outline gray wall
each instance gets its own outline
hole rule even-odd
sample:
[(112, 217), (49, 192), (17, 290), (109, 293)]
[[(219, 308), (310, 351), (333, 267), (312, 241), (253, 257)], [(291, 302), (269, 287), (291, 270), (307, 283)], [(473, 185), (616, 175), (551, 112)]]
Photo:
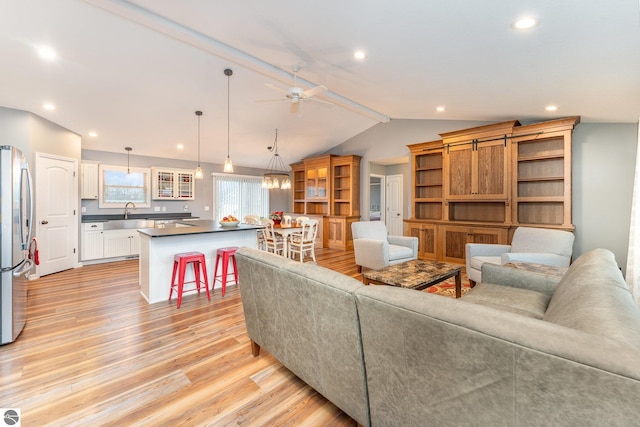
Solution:
[[(151, 208), (138, 208), (135, 212), (136, 214), (153, 213), (155, 207), (166, 208), (165, 213), (178, 213), (189, 212), (192, 216), (204, 219), (213, 219), (213, 187), (211, 173), (223, 173), (223, 164), (201, 163), (204, 178), (195, 182), (195, 200), (190, 201), (178, 200), (174, 201), (170, 200), (151, 200)], [(196, 161), (191, 161), (144, 156), (130, 154), (129, 165), (133, 167), (150, 167), (155, 166), (182, 169), (194, 169), (198, 166)], [(127, 155), (123, 148), (123, 153), (113, 153), (91, 150), (82, 150), (82, 160), (100, 161), (102, 164), (127, 166)], [(98, 200), (82, 200), (82, 206), (85, 210), (84, 214), (114, 214), (121, 213), (122, 209), (100, 208)], [(271, 202), (271, 210), (285, 210), (290, 204), (289, 200), (285, 197), (283, 202), (281, 194), (282, 190), (271, 190), (270, 196)], [(262, 176), (263, 170), (238, 166), (234, 166), (234, 175), (241, 175)], [(209, 207), (208, 212), (204, 207)]]
[(573, 144), (573, 221), (576, 226), (574, 252), (577, 255), (598, 247), (607, 248), (614, 252), (619, 266), (626, 270), (626, 265), (635, 163), (638, 138), (638, 124), (600, 124), (584, 123), (578, 125), (574, 131)]
[[(573, 136), (573, 222), (576, 228), (576, 239), (574, 247), (574, 258), (591, 249), (598, 247), (610, 249), (616, 256), (619, 265), (624, 269), (626, 264), (632, 190), (634, 175), (636, 146), (638, 142), (638, 124), (581, 123), (576, 126)], [(405, 218), (411, 217), (410, 189), (412, 185), (408, 167), (410, 153), (406, 145), (441, 139), (438, 134), (485, 124), (488, 122), (428, 120), (393, 120), (387, 123), (377, 125), (346, 141), (329, 151), (334, 154), (357, 154), (363, 156), (361, 182), (369, 182), (369, 173), (391, 174), (406, 170), (405, 189)], [(363, 186), (361, 197), (362, 216), (367, 218), (369, 203), (368, 186)], [(383, 173), (380, 164), (399, 163), (398, 169), (386, 166)]]

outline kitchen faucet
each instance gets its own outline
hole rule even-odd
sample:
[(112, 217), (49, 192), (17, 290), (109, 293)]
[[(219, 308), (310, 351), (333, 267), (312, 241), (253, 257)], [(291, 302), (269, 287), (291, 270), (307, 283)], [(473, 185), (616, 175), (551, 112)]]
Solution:
[(125, 204), (124, 213), (124, 219), (128, 219), (128, 210), (127, 210), (129, 205), (131, 204), (133, 206), (133, 210), (136, 210), (136, 207), (134, 203), (132, 202), (128, 202)]

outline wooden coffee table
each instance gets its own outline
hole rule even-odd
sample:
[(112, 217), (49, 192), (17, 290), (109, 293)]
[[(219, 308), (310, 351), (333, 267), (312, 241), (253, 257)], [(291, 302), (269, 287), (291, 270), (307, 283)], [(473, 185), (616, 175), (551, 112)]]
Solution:
[(461, 266), (459, 265), (441, 262), (421, 260), (413, 260), (389, 266), (379, 270), (370, 270), (363, 273), (363, 281), (365, 285), (374, 284), (378, 284), (402, 287), (417, 290), (421, 290), (455, 276), (455, 286), (456, 298), (461, 298)]

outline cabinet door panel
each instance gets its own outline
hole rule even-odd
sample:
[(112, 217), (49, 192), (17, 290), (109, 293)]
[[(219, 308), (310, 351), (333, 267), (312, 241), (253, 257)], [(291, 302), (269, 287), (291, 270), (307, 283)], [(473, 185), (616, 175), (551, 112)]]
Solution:
[(128, 230), (116, 230), (112, 231), (106, 231), (103, 233), (104, 243), (104, 258), (127, 256), (131, 253), (131, 237)]
[(478, 194), (483, 195), (502, 195), (506, 194), (505, 189), (505, 150), (503, 142), (493, 145), (479, 145), (477, 149), (478, 163)]
[(87, 260), (98, 259), (103, 258), (103, 231), (85, 231), (84, 236), (82, 250), (82, 259)]
[(465, 258), (465, 246), (468, 240), (469, 231), (467, 228), (445, 227), (443, 231), (444, 239), (444, 243), (443, 247), (444, 253), (444, 261), (463, 263)]
[(472, 153), (473, 153), (469, 145), (469, 148), (460, 148), (452, 149), (448, 155), (449, 167), (449, 194), (453, 196), (472, 195)]

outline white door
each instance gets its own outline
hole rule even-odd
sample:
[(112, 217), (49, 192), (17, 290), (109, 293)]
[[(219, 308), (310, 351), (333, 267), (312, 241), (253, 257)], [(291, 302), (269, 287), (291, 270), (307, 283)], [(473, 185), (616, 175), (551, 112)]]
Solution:
[(78, 184), (77, 179), (78, 163), (76, 159), (67, 158), (40, 153), (36, 153), (36, 189), (35, 193), (36, 207), (36, 231), (39, 247), (39, 256), (40, 264), (37, 272), (41, 276), (77, 267), (78, 227)]
[(386, 177), (386, 223), (389, 235), (403, 235), (403, 175), (390, 175)]

